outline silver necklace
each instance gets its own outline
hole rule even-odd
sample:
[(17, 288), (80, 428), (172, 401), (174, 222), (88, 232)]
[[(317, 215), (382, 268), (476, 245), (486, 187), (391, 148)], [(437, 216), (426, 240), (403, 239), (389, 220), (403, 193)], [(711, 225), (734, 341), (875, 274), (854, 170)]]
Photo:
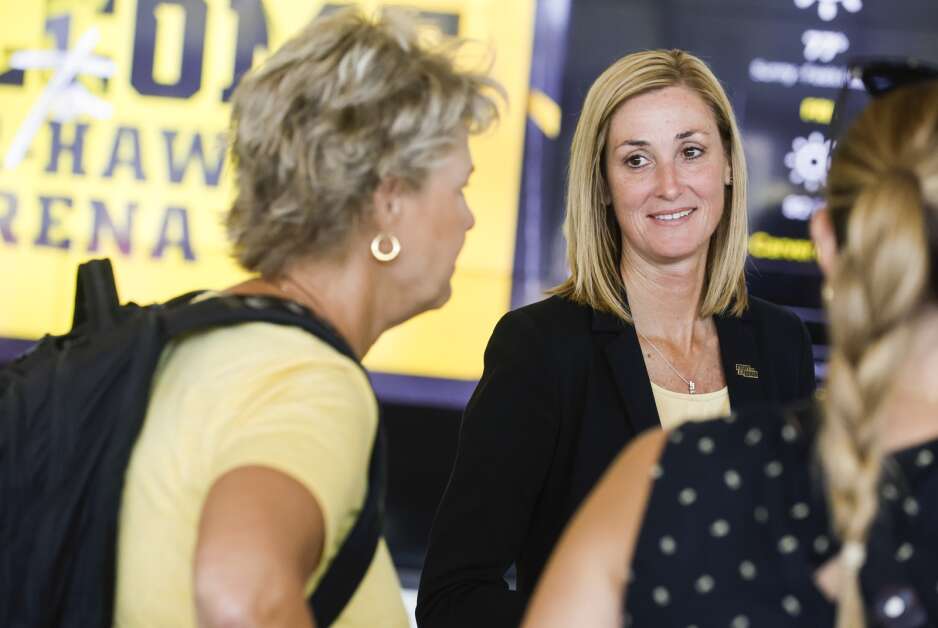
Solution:
[(661, 350), (646, 336), (636, 329), (636, 333), (649, 344), (662, 359), (665, 363), (688, 387), (688, 393), (692, 395), (696, 394), (696, 385), (694, 381), (686, 378), (681, 374), (667, 358)]

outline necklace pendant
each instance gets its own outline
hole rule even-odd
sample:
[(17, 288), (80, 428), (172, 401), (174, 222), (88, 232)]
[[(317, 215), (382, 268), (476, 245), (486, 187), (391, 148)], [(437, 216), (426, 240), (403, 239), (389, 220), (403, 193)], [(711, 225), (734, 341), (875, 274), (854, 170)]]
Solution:
[(688, 388), (689, 394), (691, 394), (692, 395), (696, 393), (696, 386), (694, 381), (688, 381)]

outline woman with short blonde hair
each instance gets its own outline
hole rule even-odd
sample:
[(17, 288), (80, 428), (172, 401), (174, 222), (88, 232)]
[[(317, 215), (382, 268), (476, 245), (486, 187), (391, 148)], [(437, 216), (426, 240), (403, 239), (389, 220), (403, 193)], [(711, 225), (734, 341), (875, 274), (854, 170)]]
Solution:
[[(805, 327), (794, 314), (748, 295), (743, 272), (747, 239), (745, 159), (731, 105), (717, 79), (701, 60), (679, 49), (635, 52), (614, 63), (595, 81), (584, 102), (571, 147), (565, 221), (570, 277), (546, 300), (510, 312), (497, 324), (486, 351), (484, 374), (465, 412), (454, 470), (433, 527), (418, 600), (420, 626), (516, 626), (538, 576), (564, 524), (622, 446), (644, 430), (722, 415), (754, 402), (791, 400), (809, 396), (815, 387), (812, 351)], [(510, 590), (503, 576), (512, 563), (517, 567), (517, 591)]]
[[(237, 196), (225, 221), (237, 260), (253, 277), (220, 293), (210, 291), (197, 298), (262, 308), (280, 308), (311, 319), (331, 343), (298, 327), (264, 322), (237, 324), (188, 335), (167, 346), (154, 379), (145, 422), (127, 468), (120, 518), (115, 624), (126, 626), (288, 626), (409, 627), (396, 574), (383, 539), (374, 548), (360, 541), (380, 525), (380, 517), (361, 519), (363, 510), (382, 513), (380, 481), (381, 471), (369, 473), (372, 447), (380, 447), (377, 401), (359, 361), (385, 330), (448, 301), (455, 262), (474, 219), (463, 192), (473, 168), (467, 136), (485, 129), (496, 118), (499, 87), (491, 78), (456, 65), (457, 42), (446, 40), (437, 48), (421, 42), (414, 19), (390, 10), (373, 19), (354, 9), (314, 20), (241, 80), (233, 96), (231, 135)], [(342, 552), (349, 537), (358, 540), (349, 553)], [(365, 559), (350, 565), (348, 554)]]

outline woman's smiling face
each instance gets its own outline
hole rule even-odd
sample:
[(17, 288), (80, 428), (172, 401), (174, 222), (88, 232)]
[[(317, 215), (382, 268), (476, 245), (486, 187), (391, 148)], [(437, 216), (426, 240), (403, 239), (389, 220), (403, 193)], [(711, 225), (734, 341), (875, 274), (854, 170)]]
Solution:
[(721, 220), (725, 201), (725, 186), (730, 183), (730, 166), (712, 109), (692, 90), (682, 86), (671, 86), (636, 96), (621, 104), (611, 117), (604, 157), (608, 195), (621, 231), (623, 249), (629, 257), (636, 255), (653, 264), (668, 264), (699, 256), (705, 259), (711, 236)]

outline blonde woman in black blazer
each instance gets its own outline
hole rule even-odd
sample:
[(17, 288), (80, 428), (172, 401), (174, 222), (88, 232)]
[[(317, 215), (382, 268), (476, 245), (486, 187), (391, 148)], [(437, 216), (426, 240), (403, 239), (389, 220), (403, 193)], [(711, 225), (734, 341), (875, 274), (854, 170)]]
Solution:
[[(418, 598), (417, 617), (421, 628), (480, 626), (494, 628), (517, 626), (543, 567), (566, 522), (621, 448), (643, 430), (724, 413), (755, 402), (792, 400), (812, 395), (815, 382), (810, 340), (801, 321), (791, 313), (748, 295), (743, 272), (747, 239), (745, 160), (732, 108), (717, 80), (702, 61), (682, 51), (646, 51), (622, 57), (597, 79), (586, 98), (571, 147), (566, 224), (570, 278), (546, 300), (509, 313), (497, 324), (485, 353), (485, 371), (465, 413), (455, 465), (432, 530)], [(513, 564), (517, 569), (517, 590), (510, 590), (504, 575)]]

